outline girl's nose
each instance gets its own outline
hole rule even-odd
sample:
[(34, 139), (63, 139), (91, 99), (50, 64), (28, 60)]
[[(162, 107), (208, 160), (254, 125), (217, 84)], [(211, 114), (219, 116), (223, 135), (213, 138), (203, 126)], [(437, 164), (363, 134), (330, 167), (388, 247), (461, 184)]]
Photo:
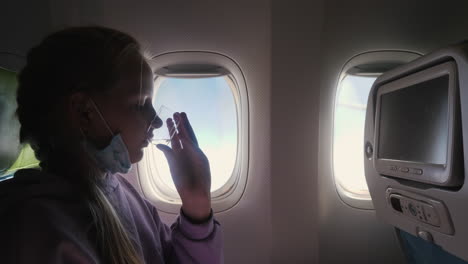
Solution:
[(163, 123), (163, 122), (160, 117), (156, 114), (155, 115), (152, 121), (151, 122), (150, 127), (155, 128), (153, 129), (157, 129), (161, 127), (162, 127)]

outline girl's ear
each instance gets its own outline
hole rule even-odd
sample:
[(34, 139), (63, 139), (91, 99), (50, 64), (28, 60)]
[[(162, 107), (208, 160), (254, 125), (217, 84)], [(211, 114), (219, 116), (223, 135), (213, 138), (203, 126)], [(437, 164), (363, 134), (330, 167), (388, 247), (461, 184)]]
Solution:
[(91, 121), (93, 117), (93, 110), (91, 101), (88, 95), (82, 92), (77, 92), (70, 95), (69, 105), (68, 110), (69, 108), (69, 116), (74, 124), (79, 126), (79, 128), (85, 131), (89, 129)]

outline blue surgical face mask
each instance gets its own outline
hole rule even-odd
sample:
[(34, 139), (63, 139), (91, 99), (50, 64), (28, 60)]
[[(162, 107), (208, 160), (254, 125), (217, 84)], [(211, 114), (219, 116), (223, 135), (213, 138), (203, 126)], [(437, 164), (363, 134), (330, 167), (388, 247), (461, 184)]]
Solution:
[(105, 171), (112, 174), (117, 173), (127, 173), (131, 168), (131, 163), (129, 155), (128, 150), (120, 134), (114, 135), (103, 116), (96, 105), (92, 99), (91, 100), (100, 117), (103, 121), (106, 127), (112, 136), (112, 139), (109, 145), (102, 149), (99, 149), (90, 142), (86, 138), (82, 141), (82, 145), (84, 149), (95, 163), (99, 167)]

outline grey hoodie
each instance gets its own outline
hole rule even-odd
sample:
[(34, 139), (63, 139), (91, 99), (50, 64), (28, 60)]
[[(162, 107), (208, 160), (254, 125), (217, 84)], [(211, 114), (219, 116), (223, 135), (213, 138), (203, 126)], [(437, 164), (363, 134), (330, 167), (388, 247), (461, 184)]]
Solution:
[[(0, 263), (102, 263), (96, 253), (95, 234), (90, 213), (74, 186), (60, 177), (32, 169), (17, 171), (14, 178), (0, 183)], [(118, 213), (123, 224), (135, 242), (135, 248), (145, 262), (157, 264), (168, 263), (195, 263), (214, 264), (223, 262), (222, 241), (221, 229), (218, 222), (212, 218), (203, 224), (194, 224), (181, 214), (170, 228), (162, 223), (155, 207), (141, 197), (137, 191), (120, 175), (109, 175), (103, 183), (103, 190), (107, 197)]]

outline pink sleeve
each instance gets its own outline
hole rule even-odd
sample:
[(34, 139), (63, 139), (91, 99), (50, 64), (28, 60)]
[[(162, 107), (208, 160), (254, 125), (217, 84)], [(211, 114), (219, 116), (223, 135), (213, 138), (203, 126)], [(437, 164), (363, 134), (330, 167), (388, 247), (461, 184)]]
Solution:
[(194, 224), (181, 213), (170, 228), (166, 225), (162, 223), (155, 208), (154, 213), (155, 221), (161, 223), (159, 226), (162, 246), (165, 251), (166, 260), (168, 263), (189, 264), (187, 263), (219, 264), (223, 263), (223, 252), (222, 231), (218, 222), (212, 216), (209, 220), (202, 224)]

